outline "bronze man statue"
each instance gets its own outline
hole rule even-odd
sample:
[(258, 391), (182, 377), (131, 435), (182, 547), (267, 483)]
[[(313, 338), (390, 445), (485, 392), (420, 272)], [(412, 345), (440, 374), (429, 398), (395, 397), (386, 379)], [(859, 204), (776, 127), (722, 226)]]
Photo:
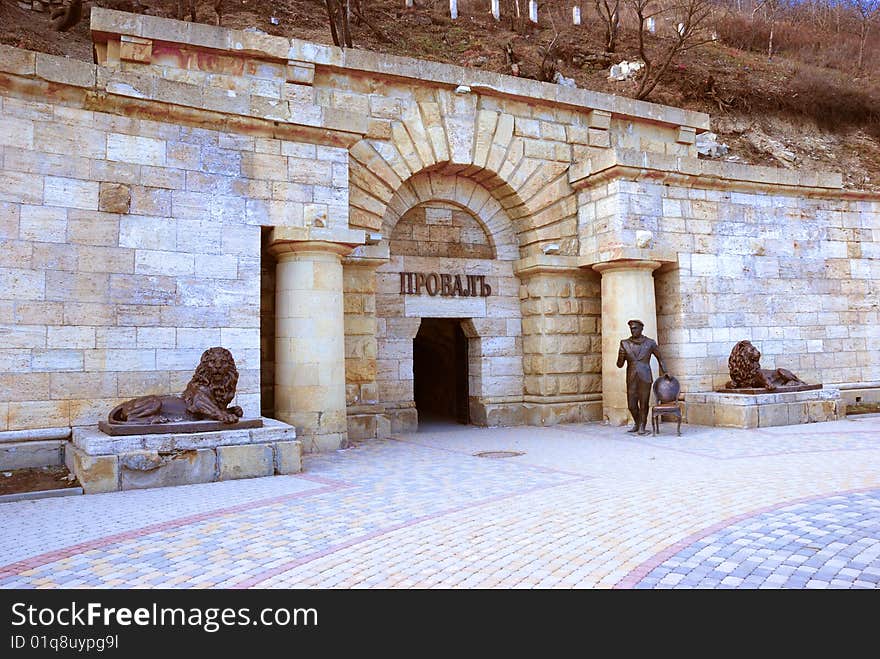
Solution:
[(626, 364), (627, 403), (635, 425), (626, 432), (648, 435), (646, 429), (653, 378), (650, 360), (652, 354), (657, 358), (662, 376), (666, 371), (657, 344), (653, 339), (642, 335), (644, 324), (639, 320), (629, 320), (628, 324), (631, 332), (631, 337), (621, 340), (616, 367), (621, 368)]

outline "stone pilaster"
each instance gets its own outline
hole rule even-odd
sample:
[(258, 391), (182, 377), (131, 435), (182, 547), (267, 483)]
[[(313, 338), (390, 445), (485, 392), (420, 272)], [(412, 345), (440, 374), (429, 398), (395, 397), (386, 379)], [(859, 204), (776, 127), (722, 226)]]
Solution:
[(640, 319), (644, 324), (644, 335), (657, 340), (656, 306), (653, 271), (661, 266), (661, 262), (650, 260), (622, 260), (596, 264), (591, 267), (601, 273), (602, 349), (602, 372), (603, 416), (606, 421), (614, 425), (624, 425), (631, 420), (627, 406), (626, 393), (625, 368), (618, 368), (616, 364), (620, 340), (631, 336), (627, 323), (631, 319)]
[(376, 268), (388, 262), (388, 246), (366, 245), (357, 248), (352, 255), (343, 259), (343, 280), (344, 298), (346, 397), (349, 440), (354, 441), (387, 437), (391, 430), (390, 419), (384, 414), (385, 408), (379, 400), (377, 379), (378, 333), (376, 313)]
[(530, 425), (548, 425), (595, 420), (599, 418), (599, 346), (598, 325), (599, 297), (598, 282), (595, 275), (578, 267), (575, 258), (563, 256), (537, 256), (521, 260), (516, 270), (521, 282), (520, 294), (523, 333), (524, 421)]

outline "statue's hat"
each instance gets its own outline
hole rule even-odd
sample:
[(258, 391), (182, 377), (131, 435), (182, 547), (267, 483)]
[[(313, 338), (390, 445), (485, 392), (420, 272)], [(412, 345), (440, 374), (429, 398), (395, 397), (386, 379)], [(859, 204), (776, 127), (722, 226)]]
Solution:
[(628, 326), (631, 326), (635, 324), (639, 325), (643, 327), (644, 327), (644, 323), (640, 320), (636, 319), (632, 319), (627, 322)]

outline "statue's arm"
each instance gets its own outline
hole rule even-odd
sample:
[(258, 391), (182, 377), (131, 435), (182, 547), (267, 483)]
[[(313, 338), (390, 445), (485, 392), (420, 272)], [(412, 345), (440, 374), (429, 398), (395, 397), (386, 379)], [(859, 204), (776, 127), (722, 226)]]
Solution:
[(622, 368), (626, 361), (626, 351), (624, 347), (623, 341), (621, 340), (618, 353), (617, 364), (616, 364), (618, 368)]

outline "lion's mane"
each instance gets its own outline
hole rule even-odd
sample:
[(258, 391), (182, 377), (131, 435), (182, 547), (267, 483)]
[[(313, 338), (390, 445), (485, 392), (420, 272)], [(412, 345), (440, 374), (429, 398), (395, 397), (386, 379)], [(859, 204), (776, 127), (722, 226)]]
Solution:
[(199, 388), (208, 389), (213, 399), (221, 409), (225, 409), (234, 397), (239, 376), (231, 351), (221, 347), (213, 347), (204, 352), (196, 369), (182, 396), (187, 405), (191, 406), (194, 398)]
[(765, 388), (767, 384), (761, 373), (760, 362), (761, 353), (749, 340), (742, 340), (735, 345), (730, 354), (728, 362), (730, 376), (731, 380), (727, 388)]

